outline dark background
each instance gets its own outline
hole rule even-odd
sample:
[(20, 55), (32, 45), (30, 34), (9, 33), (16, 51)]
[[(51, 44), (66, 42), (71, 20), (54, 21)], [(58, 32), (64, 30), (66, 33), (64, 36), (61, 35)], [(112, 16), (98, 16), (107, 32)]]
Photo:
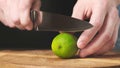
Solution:
[[(58, 33), (59, 32), (46, 32), (42, 31), (38, 32), (32, 31), (21, 31), (17, 29), (11, 29), (7, 27), (6, 27), (0, 23), (0, 48), (14, 48), (12, 49), (17, 48), (27, 48), (31, 49), (36, 48), (50, 48), (52, 40)], [(44, 11), (52, 12), (61, 14), (69, 16), (71, 16), (72, 13), (72, 9), (76, 1), (77, 0), (42, 0), (42, 5), (40, 9)]]

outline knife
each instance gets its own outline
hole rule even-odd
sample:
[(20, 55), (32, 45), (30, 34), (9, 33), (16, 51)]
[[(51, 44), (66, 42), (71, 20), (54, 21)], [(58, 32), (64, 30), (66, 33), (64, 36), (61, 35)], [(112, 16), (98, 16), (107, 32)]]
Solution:
[(71, 32), (80, 32), (92, 27), (92, 25), (86, 21), (78, 20), (80, 19), (73, 18), (69, 16), (62, 15), (54, 13), (47, 12), (41, 11), (39, 11), (31, 10), (30, 15), (32, 21), (34, 26), (33, 30), (38, 31), (56, 31)]

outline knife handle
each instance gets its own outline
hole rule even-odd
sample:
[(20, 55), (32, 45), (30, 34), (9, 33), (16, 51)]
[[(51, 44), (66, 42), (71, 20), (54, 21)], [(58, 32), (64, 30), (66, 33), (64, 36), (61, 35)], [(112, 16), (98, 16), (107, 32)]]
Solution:
[(33, 10), (30, 11), (30, 16), (33, 23), (35, 23), (37, 18), (37, 11)]
[(38, 16), (37, 11), (33, 10), (31, 10), (30, 13), (30, 17), (33, 23), (33, 28), (36, 29), (37, 27), (37, 23), (36, 20), (37, 22), (37, 18)]

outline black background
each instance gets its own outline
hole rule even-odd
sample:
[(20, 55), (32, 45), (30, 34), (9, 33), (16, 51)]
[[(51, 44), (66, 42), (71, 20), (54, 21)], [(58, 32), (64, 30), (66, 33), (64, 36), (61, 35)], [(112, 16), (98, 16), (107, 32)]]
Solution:
[[(38, 32), (32, 31), (21, 31), (17, 29), (11, 29), (7, 27), (6, 27), (0, 23), (0, 48), (11, 48), (15, 49), (16, 48), (21, 48), (19, 49), (24, 48), (30, 49), (39, 48), (37, 49), (43, 48), (41, 49), (46, 48), (50, 48), (52, 40), (58, 33), (59, 32), (46, 32), (42, 31)], [(77, 0), (42, 0), (42, 5), (40, 9), (44, 11), (52, 12), (62, 14), (69, 16), (71, 16), (72, 12), (72, 9), (76, 1)]]

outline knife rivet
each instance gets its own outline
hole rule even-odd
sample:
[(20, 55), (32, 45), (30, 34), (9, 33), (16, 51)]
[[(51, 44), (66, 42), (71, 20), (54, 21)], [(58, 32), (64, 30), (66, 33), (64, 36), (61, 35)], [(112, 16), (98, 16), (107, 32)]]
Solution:
[(37, 22), (35, 21), (37, 21), (37, 17), (38, 17), (37, 11), (33, 10), (32, 9), (30, 13), (31, 21), (32, 19), (34, 29), (36, 30), (37, 26)]
[(35, 23), (37, 18), (37, 11), (33, 10), (32, 9), (30, 14), (32, 22)]

